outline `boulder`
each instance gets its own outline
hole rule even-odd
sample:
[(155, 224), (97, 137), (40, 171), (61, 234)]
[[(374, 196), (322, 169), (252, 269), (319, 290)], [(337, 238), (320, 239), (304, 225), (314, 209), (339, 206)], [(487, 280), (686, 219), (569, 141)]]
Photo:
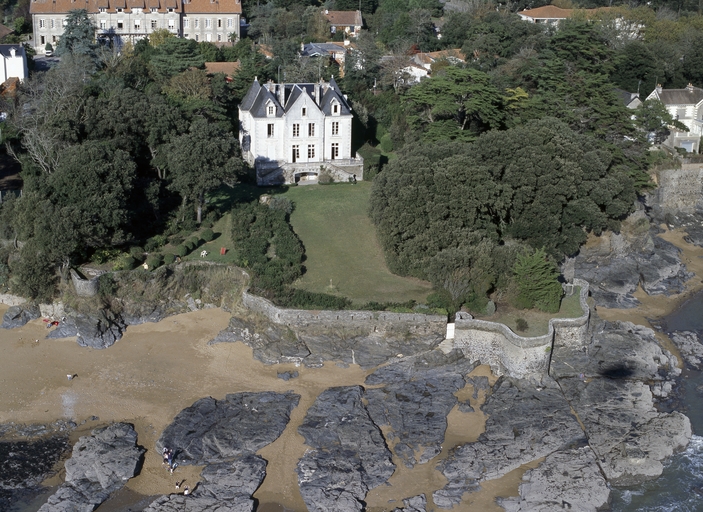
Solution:
[(124, 330), (126, 326), (120, 317), (108, 310), (101, 309), (89, 314), (83, 313), (75, 313), (73, 316), (75, 324), (77, 336), (77, 341), (80, 346), (85, 346), (98, 349), (103, 349), (112, 345), (122, 337)]
[(433, 351), (384, 366), (367, 377), (366, 385), (384, 385), (366, 390), (364, 396), (368, 403), (367, 408), (375, 424), (379, 426), (391, 426), (386, 435), (389, 442), (396, 440), (393, 449), (394, 453), (408, 467), (427, 462), (440, 453), (447, 425), (447, 415), (458, 402), (455, 393), (466, 385), (465, 376), (479, 364), (465, 359), (463, 353), (457, 350), (445, 355), (440, 351)]
[(222, 401), (210, 397), (201, 399), (179, 413), (171, 424), (166, 428), (157, 442), (157, 450), (160, 454), (164, 445), (172, 450), (179, 463), (194, 465), (214, 464), (227, 461), (233, 458), (254, 453), (278, 438), (288, 423), (292, 409), (298, 405), (300, 396), (293, 393), (260, 392), (228, 394)]
[(127, 480), (136, 475), (141, 465), (144, 449), (136, 445), (137, 435), (132, 425), (124, 423), (117, 423), (106, 427), (93, 430), (90, 436), (81, 437), (73, 448), (72, 456), (65, 464), (65, 481), (39, 510), (41, 512), (59, 512), (90, 511), (94, 510), (113, 493), (123, 487)]
[(21, 327), (31, 320), (39, 318), (41, 314), (38, 306), (34, 304), (24, 304), (10, 307), (3, 316), (2, 324), (0, 324), (0, 328), (9, 329)]
[(537, 467), (526, 472), (519, 487), (519, 497), (499, 498), (498, 503), (508, 512), (541, 512), (570, 510), (576, 512), (595, 512), (604, 508), (609, 502), (610, 490), (606, 481), (601, 473), (594, 454), (590, 447), (584, 446), (553, 452)]
[(56, 339), (73, 337), (78, 335), (78, 330), (76, 325), (75, 318), (71, 316), (67, 316), (60, 321), (58, 326), (50, 332), (46, 337), (48, 339)]
[(703, 345), (700, 341), (697, 333), (688, 331), (676, 331), (670, 335), (670, 339), (674, 342), (685, 362), (694, 368), (699, 369), (703, 369)]
[(427, 503), (425, 495), (421, 494), (410, 498), (403, 499), (404, 506), (401, 508), (395, 508), (392, 512), (426, 512), (426, 507)]
[(548, 455), (576, 443), (585, 443), (585, 436), (575, 416), (571, 413), (570, 406), (554, 381), (546, 377), (541, 384), (503, 377), (497, 382), (482, 408), (487, 417), (485, 431), (476, 442), (459, 446), (451, 450), (447, 458), (438, 464), (438, 468), (449, 481), (445, 487), (433, 493), (433, 499), (436, 506), (449, 509), (460, 503), (464, 493), (478, 490), (482, 481), (498, 478), (526, 463)]
[(334, 510), (338, 512), (361, 511), (365, 509), (364, 498), (369, 490), (387, 482), (395, 468), (381, 431), (372, 421), (364, 406), (362, 389), (358, 386), (329, 388), (321, 393), (308, 411), (298, 431), (305, 439), (305, 443), (313, 449), (306, 452), (298, 464), (297, 471), (301, 495), (310, 512), (320, 512)]

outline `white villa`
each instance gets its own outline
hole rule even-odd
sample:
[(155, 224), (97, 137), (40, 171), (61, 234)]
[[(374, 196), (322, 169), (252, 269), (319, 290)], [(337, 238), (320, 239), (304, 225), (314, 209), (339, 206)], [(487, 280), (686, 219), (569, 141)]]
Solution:
[(2, 66), (0, 66), (0, 83), (3, 83), (9, 79), (16, 78), (23, 82), (28, 75), (27, 59), (24, 46), (15, 44), (0, 44), (0, 55), (2, 59)]
[(321, 173), (326, 173), (336, 181), (344, 181), (363, 178), (363, 159), (352, 155), (352, 112), (346, 97), (342, 93), (332, 77), (328, 83), (322, 80), (317, 83), (293, 84), (259, 83), (256, 78), (239, 107), (240, 130), (239, 135), (243, 156), (248, 163), (255, 167), (258, 185), (275, 185), (317, 181)]
[(240, 37), (241, 0), (31, 0), (30, 6), (33, 28), (33, 45), (38, 54), (43, 54), (47, 42), (55, 46), (63, 33), (66, 14), (71, 10), (85, 9), (96, 28), (96, 39), (109, 39), (119, 44), (128, 41), (133, 43), (147, 36), (158, 29), (167, 29), (174, 35), (199, 41), (224, 42)]
[(672, 130), (664, 144), (673, 148), (682, 148), (691, 153), (697, 153), (700, 149), (700, 140), (703, 133), (703, 89), (696, 87), (689, 83), (685, 89), (663, 89), (659, 84), (646, 99), (657, 99), (662, 101), (671, 115), (689, 128), (689, 132)]

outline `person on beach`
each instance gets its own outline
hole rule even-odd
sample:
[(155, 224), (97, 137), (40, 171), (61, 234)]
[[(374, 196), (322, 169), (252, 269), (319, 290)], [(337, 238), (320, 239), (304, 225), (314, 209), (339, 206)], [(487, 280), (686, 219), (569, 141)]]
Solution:
[(164, 446), (162, 454), (163, 458), (163, 465), (170, 465), (169, 462), (169, 457), (168, 452), (169, 454), (169, 450), (166, 446), (165, 448)]
[(183, 494), (185, 495), (189, 495), (190, 494), (190, 490), (188, 486), (185, 486)]

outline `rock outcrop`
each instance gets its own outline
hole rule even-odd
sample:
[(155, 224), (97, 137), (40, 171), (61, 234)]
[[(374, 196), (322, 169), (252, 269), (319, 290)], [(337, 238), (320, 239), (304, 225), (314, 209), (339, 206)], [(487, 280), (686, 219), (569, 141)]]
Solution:
[(292, 362), (301, 363), (310, 367), (321, 367), (325, 361), (335, 360), (350, 364), (357, 364), (366, 369), (380, 365), (399, 354), (407, 356), (422, 353), (439, 345), (444, 338), (442, 335), (431, 336), (423, 335), (415, 335), (408, 332), (369, 332), (370, 327), (365, 330), (338, 328), (332, 322), (328, 327), (312, 326), (302, 326), (290, 327), (269, 322), (259, 325), (233, 316), (228, 327), (217, 335), (210, 343), (234, 342), (240, 341), (253, 348), (254, 357), (266, 364), (288, 363)]
[(393, 512), (426, 512), (426, 506), (427, 502), (424, 494), (413, 497), (404, 499), (403, 500), (404, 507), (394, 509)]
[(160, 453), (164, 446), (172, 449), (179, 464), (206, 465), (201, 474), (201, 479), (190, 495), (174, 494), (158, 497), (144, 512), (206, 512), (223, 511), (252, 512), (256, 503), (252, 496), (265, 477), (267, 461), (254, 454), (260, 449), (276, 440), (287, 426), (292, 409), (298, 405), (300, 396), (292, 393), (261, 392), (228, 394), (222, 401), (204, 397), (179, 413), (171, 424), (166, 428), (157, 442), (156, 448)]
[(320, 394), (309, 410), (298, 431), (305, 439), (305, 443), (314, 449), (307, 451), (298, 464), (297, 469), (301, 495), (310, 512), (326, 512), (332, 510), (339, 512), (361, 511), (365, 508), (363, 500), (369, 490), (385, 483), (393, 473), (395, 468), (381, 431), (372, 421), (362, 402), (362, 389), (358, 386), (329, 388)]
[(164, 446), (174, 450), (174, 457), (180, 463), (192, 465), (214, 464), (228, 461), (236, 457), (252, 454), (277, 439), (288, 424), (291, 410), (298, 405), (300, 396), (293, 393), (260, 392), (228, 394), (222, 401), (210, 397), (201, 399), (179, 413), (164, 431), (158, 441), (156, 448), (160, 452)]
[(113, 493), (119, 489), (138, 472), (145, 450), (136, 445), (137, 435), (132, 425), (124, 423), (117, 423), (106, 427), (93, 430), (90, 436), (81, 437), (73, 449), (72, 456), (65, 464), (65, 481), (39, 510), (41, 512), (58, 512), (91, 511), (95, 509)]
[(67, 433), (72, 427), (60, 422), (47, 426), (34, 426), (30, 429), (8, 424), (0, 425), (0, 510), (9, 510), (20, 501), (28, 500), (44, 490), (40, 486), (41, 482), (55, 473), (54, 467), (61, 457), (70, 447)]
[(201, 473), (201, 481), (190, 495), (174, 494), (160, 497), (147, 507), (143, 512), (180, 512), (186, 510), (190, 512), (210, 512), (219, 511), (254, 512), (256, 502), (252, 499), (252, 495), (260, 485), (266, 475), (266, 461), (258, 456), (250, 454), (242, 457), (235, 457), (230, 461), (206, 466)]
[(589, 282), (591, 294), (597, 305), (610, 308), (634, 308), (640, 303), (633, 295), (639, 285), (650, 295), (662, 294), (669, 295), (681, 293), (685, 288), (685, 282), (693, 276), (681, 261), (680, 251), (677, 247), (657, 236), (659, 228), (649, 226), (649, 219), (641, 212), (636, 212), (624, 223), (621, 233), (608, 233), (601, 236), (598, 244), (583, 246), (573, 264), (573, 275)]
[(608, 504), (610, 491), (600, 471), (593, 451), (587, 446), (563, 450), (550, 454), (536, 469), (527, 470), (519, 487), (519, 497), (499, 499), (499, 504), (508, 512), (541, 512), (567, 510), (586, 512), (600, 510)]
[(583, 425), (591, 447), (595, 452), (602, 471), (610, 483), (616, 485), (633, 485), (660, 475), (663, 469), (663, 462), (674, 453), (685, 448), (691, 437), (691, 427), (688, 418), (677, 412), (669, 414), (659, 412), (655, 409), (653, 390), (661, 396), (669, 380), (680, 373), (673, 355), (662, 350), (650, 329), (627, 322), (601, 322), (595, 328), (590, 344), (580, 350), (573, 347), (556, 347), (552, 359), (552, 373)]
[(40, 317), (40, 308), (34, 304), (24, 304), (10, 307), (3, 316), (2, 324), (0, 324), (0, 328), (9, 329), (21, 327), (31, 320), (36, 319)]
[(686, 331), (680, 332), (678, 331), (671, 334), (670, 337), (679, 350), (681, 355), (685, 362), (694, 368), (699, 369), (703, 369), (703, 345), (700, 341), (697, 333)]
[(448, 480), (447, 485), (433, 494), (434, 505), (444, 508), (450, 508), (460, 503), (463, 493), (478, 490), (481, 481), (498, 478), (528, 462), (541, 458), (576, 443), (584, 443), (586, 438), (563, 395), (555, 382), (546, 377), (540, 385), (530, 381), (501, 378), (495, 385), (482, 410), (488, 415), (485, 431), (476, 442), (459, 446), (451, 450), (447, 458), (438, 464), (438, 468)]
[(434, 351), (387, 365), (367, 377), (366, 384), (372, 387), (383, 383), (382, 387), (367, 389), (364, 395), (368, 403), (367, 408), (375, 424), (379, 426), (391, 426), (386, 435), (389, 442), (396, 441), (393, 447), (394, 454), (408, 467), (427, 462), (440, 453), (447, 425), (447, 415), (458, 402), (455, 393), (466, 385), (465, 376), (479, 364), (465, 359), (461, 351), (456, 350), (446, 356), (440, 351)]

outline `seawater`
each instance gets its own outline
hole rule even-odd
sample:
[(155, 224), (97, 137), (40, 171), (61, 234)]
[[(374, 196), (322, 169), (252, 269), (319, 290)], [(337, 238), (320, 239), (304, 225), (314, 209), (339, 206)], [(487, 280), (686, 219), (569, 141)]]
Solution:
[[(661, 477), (636, 487), (615, 489), (612, 495), (612, 511), (620, 512), (703, 512), (703, 372), (689, 369), (685, 369), (680, 380), (681, 390), (681, 411), (691, 419), (693, 437), (686, 450), (673, 456), (667, 464)], [(677, 331), (692, 331), (698, 333), (699, 339), (703, 339), (703, 293), (699, 293), (683, 304), (674, 312), (659, 323), (667, 334)]]

